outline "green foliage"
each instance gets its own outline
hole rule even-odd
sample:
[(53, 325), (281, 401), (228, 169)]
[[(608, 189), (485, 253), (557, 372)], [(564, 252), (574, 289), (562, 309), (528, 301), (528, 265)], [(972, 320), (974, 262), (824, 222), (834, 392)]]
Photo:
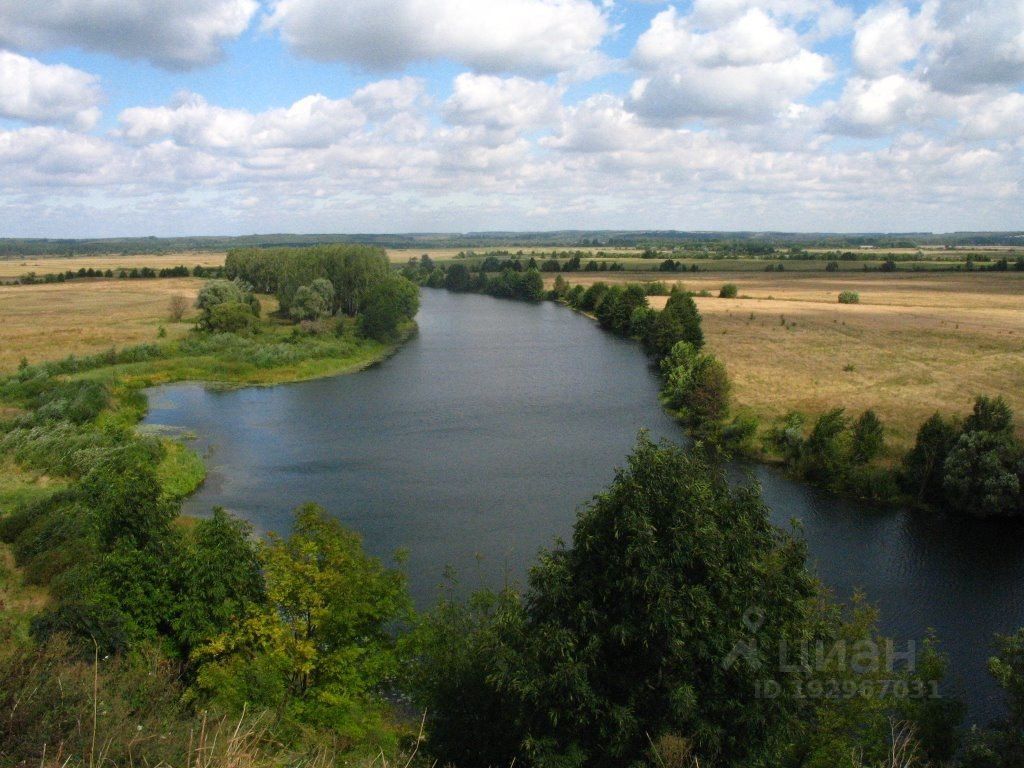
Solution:
[(681, 412), (692, 426), (707, 428), (727, 417), (731, 385), (724, 365), (714, 355), (698, 353), (692, 343), (681, 341), (675, 344), (668, 356), (660, 362), (665, 382), (662, 393), (668, 406)]
[(255, 331), (258, 327), (258, 319), (253, 313), (250, 305), (239, 302), (226, 302), (213, 307), (203, 319), (202, 324), (204, 329), (213, 332), (240, 334)]
[(580, 297), (577, 308), (584, 312), (593, 312), (609, 289), (608, 285), (602, 282), (595, 282), (586, 288)]
[(946, 502), (951, 509), (979, 517), (1018, 515), (1024, 513), (1021, 492), (1021, 479), (1024, 474), (1024, 451), (1019, 443), (1005, 434), (983, 431), (964, 431), (950, 451), (944, 463), (943, 488), (946, 494)]
[[(333, 303), (333, 297), (329, 300), (325, 298), (325, 292), (316, 290), (311, 286), (301, 286), (295, 291), (289, 311), (289, 316), (293, 319), (299, 321), (312, 321), (322, 319), (330, 314)], [(329, 285), (327, 280), (321, 281)]]
[(234, 626), (244, 616), (248, 606), (261, 603), (264, 598), (264, 581), (255, 547), (251, 539), (251, 528), (247, 523), (233, 518), (218, 506), (209, 520), (200, 520), (188, 534), (183, 536), (174, 554), (173, 587), (174, 596), (169, 621), (182, 658), (188, 659), (193, 651)]
[(904, 491), (919, 503), (937, 505), (943, 502), (943, 481), (946, 459), (958, 439), (959, 433), (959, 426), (953, 422), (946, 420), (937, 412), (923, 423), (918, 431), (914, 448), (903, 457), (900, 482)]
[(196, 306), (201, 312), (197, 322), (199, 328), (204, 330), (226, 332), (236, 332), (250, 330), (254, 327), (260, 311), (259, 302), (255, 297), (250, 286), (240, 281), (224, 280), (210, 280), (202, 287), (197, 295)]
[(636, 284), (631, 284), (624, 287), (614, 286), (606, 292), (597, 305), (595, 315), (603, 328), (617, 334), (627, 336), (631, 334), (632, 328), (631, 320), (635, 311), (647, 308), (647, 296), (643, 286)]
[(326, 727), (351, 740), (357, 740), (377, 724), (376, 689), (395, 674), (395, 644), (388, 628), (396, 621), (408, 618), (411, 611), (403, 574), (389, 569), (363, 552), (359, 537), (345, 529), (322, 509), (309, 503), (296, 511), (292, 535), (284, 539), (271, 535), (270, 542), (260, 547), (259, 556), (265, 582), (266, 601), (251, 603), (242, 618), (198, 652), (197, 691), (228, 710), (240, 710), (243, 704), (282, 710), (286, 722)]
[(884, 446), (884, 429), (881, 422), (873, 410), (868, 409), (856, 420), (853, 426), (851, 452), (851, 461), (855, 464), (866, 464), (878, 456)]
[[(756, 490), (731, 490), (720, 473), (685, 451), (667, 444), (656, 446), (642, 436), (625, 469), (580, 515), (574, 529), (573, 546), (546, 553), (531, 574), (523, 617), (510, 605), (475, 620), (473, 612), (458, 620), (473, 634), (459, 646), (427, 637), (417, 703), (428, 710), (428, 719), (457, 717), (458, 690), (444, 685), (446, 676), (471, 680), (482, 711), (495, 713), (484, 729), (445, 727), (442, 760), (461, 754), (471, 764), (507, 764), (513, 756), (536, 765), (629, 766), (645, 759), (652, 740), (675, 733), (690, 739), (701, 758), (726, 766), (782, 753), (788, 727), (803, 707), (792, 693), (793, 674), (733, 653), (750, 640), (750, 608), (758, 607), (757, 658), (776, 659), (779, 646), (814, 640), (820, 633), (816, 585), (804, 568), (804, 547), (772, 527)], [(783, 694), (773, 698), (755, 696), (756, 685), (766, 679), (777, 682)], [(496, 754), (513, 740), (519, 745), (514, 753)]]
[(396, 338), (401, 325), (414, 317), (419, 307), (419, 295), (417, 286), (406, 279), (396, 275), (376, 282), (366, 293), (362, 301), (362, 313), (360, 323), (360, 328), (363, 334), (379, 341), (391, 341)]
[(516, 715), (494, 679), (496, 660), (507, 654), (509, 638), (520, 636), (525, 618), (519, 595), (510, 590), (499, 593), (483, 590), (474, 594), (464, 604), (447, 597), (431, 612), (420, 617), (412, 631), (401, 640), (401, 687), (417, 704), (426, 710), (429, 722), (428, 741), (430, 752), (460, 766), (507, 764), (509, 757), (520, 752), (522, 735), (515, 721)]
[(647, 335), (642, 340), (649, 353), (659, 359), (667, 354), (678, 341), (687, 341), (698, 349), (702, 347), (704, 342), (700, 315), (693, 298), (681, 290), (673, 290), (663, 310), (659, 312)]
[(471, 274), (465, 265), (457, 263), (449, 266), (445, 274), (445, 288), (454, 292), (464, 292), (470, 289), (471, 281)]
[(838, 297), (838, 302), (841, 304), (858, 304), (860, 301), (860, 297), (858, 292), (850, 290), (843, 290)]
[(738, 294), (738, 288), (736, 284), (728, 283), (722, 286), (719, 293), (719, 298), (736, 298)]
[(1024, 447), (1014, 434), (1012, 411), (1001, 397), (991, 398), (981, 396), (976, 399), (972, 413), (962, 424), (945, 420), (938, 414), (933, 415), (919, 430), (914, 448), (904, 457), (900, 479), (903, 490), (919, 503), (961, 514), (983, 517), (1024, 515)]
[(178, 513), (176, 507), (167, 501), (156, 472), (153, 451), (141, 443), (130, 443), (115, 449), (111, 449), (81, 481), (80, 490), (83, 501), (93, 510), (101, 544), (107, 548), (112, 548), (118, 540), (125, 539), (136, 547), (143, 548), (156, 544), (165, 537), (170, 523)]
[(352, 317), (361, 311), (361, 303), (373, 286), (392, 272), (383, 248), (360, 245), (324, 245), (304, 248), (236, 249), (229, 252), (225, 262), (225, 273), (228, 277), (241, 279), (255, 286), (262, 292), (276, 294), (282, 312), (289, 315), (297, 293), (302, 286), (310, 286), (317, 278), (329, 281), (334, 291), (329, 314), (342, 311)]

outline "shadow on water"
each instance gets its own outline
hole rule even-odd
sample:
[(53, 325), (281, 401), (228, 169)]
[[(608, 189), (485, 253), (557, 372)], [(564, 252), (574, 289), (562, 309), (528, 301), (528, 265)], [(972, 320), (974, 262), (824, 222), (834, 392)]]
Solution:
[[(657, 405), (658, 382), (637, 345), (602, 332), (591, 320), (551, 304), (531, 305), (423, 290), (419, 332), (397, 355), (358, 374), (276, 387), (214, 391), (192, 383), (152, 389), (147, 423), (170, 425), (196, 433), (199, 453), (208, 456), (208, 482), (184, 505), (187, 514), (204, 514), (218, 504), (251, 521), (258, 530), (288, 530), (291, 508), (315, 500), (364, 537), (368, 550), (386, 559), (399, 548), (407, 549), (411, 593), (420, 608), (434, 603), (448, 564), (459, 574), (462, 590), (522, 580), (539, 549), (570, 535), (576, 509), (607, 484), (630, 451), (639, 428), (680, 442), (685, 436)], [(881, 609), (883, 630), (902, 643), (934, 628), (959, 675), (974, 718), (984, 720), (997, 712), (996, 690), (984, 670), (993, 635), (1024, 625), (1024, 557), (1020, 527), (882, 511), (834, 499), (764, 466), (733, 465), (735, 478), (750, 474), (760, 482), (777, 525), (799, 520), (815, 570), (842, 600), (859, 588)]]

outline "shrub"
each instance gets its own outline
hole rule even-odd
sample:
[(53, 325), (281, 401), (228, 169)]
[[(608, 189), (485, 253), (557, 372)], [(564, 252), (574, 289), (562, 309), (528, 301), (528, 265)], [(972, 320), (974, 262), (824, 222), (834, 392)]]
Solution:
[(838, 302), (842, 304), (858, 304), (860, 301), (860, 297), (858, 292), (850, 290), (845, 290), (840, 293), (838, 297)]
[(170, 319), (174, 322), (180, 322), (188, 308), (188, 299), (184, 296), (177, 294), (171, 297), (169, 301), (169, 309)]
[(728, 283), (722, 286), (719, 293), (719, 298), (727, 298), (729, 299), (736, 298), (738, 294), (738, 288), (736, 284)]
[(213, 307), (206, 316), (204, 323), (206, 329), (214, 332), (237, 333), (249, 332), (255, 330), (258, 325), (258, 319), (253, 315), (250, 305), (239, 302), (227, 302)]

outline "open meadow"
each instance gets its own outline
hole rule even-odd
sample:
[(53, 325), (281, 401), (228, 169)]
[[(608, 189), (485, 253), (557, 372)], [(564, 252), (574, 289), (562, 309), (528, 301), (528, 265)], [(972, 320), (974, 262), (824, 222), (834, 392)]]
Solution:
[[(94, 354), (110, 348), (157, 341), (160, 328), (165, 328), (167, 338), (181, 338), (192, 327), (193, 303), (203, 280), (194, 278), (168, 278), (141, 280), (85, 280), (62, 283), (21, 286), (0, 286), (0, 375), (15, 370), (23, 357), (32, 363), (63, 358), (71, 354), (82, 355)], [(170, 305), (173, 296), (183, 296), (188, 306), (181, 322), (171, 322)]]
[[(569, 283), (622, 282), (639, 279), (681, 283), (687, 290), (712, 293), (710, 297), (696, 297), (708, 345), (726, 365), (734, 384), (735, 402), (769, 422), (794, 409), (813, 415), (841, 405), (853, 415), (873, 407), (886, 425), (890, 449), (906, 450), (912, 443), (918, 426), (934, 412), (967, 413), (976, 394), (1002, 395), (1018, 413), (1024, 412), (1024, 273), (819, 273), (757, 273), (737, 279), (738, 299), (717, 299), (723, 276), (698, 274), (666, 280), (664, 274), (626, 275), (571, 275)], [(859, 292), (860, 304), (838, 304), (838, 294), (846, 289)], [(652, 306), (662, 308), (666, 297), (651, 297)]]

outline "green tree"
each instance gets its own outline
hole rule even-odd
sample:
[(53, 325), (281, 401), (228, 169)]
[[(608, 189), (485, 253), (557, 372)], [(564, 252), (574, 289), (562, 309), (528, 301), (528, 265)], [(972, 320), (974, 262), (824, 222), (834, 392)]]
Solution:
[(880, 452), (884, 443), (884, 429), (880, 420), (871, 408), (862, 413), (853, 426), (851, 453), (852, 461), (856, 464), (865, 464), (873, 460)]
[(419, 307), (419, 294), (417, 286), (401, 276), (393, 276), (376, 284), (367, 292), (362, 302), (361, 329), (365, 336), (382, 341), (389, 341), (395, 339), (400, 325), (414, 317)]
[[(514, 756), (533, 765), (600, 766), (639, 765), (647, 758), (652, 742), (674, 734), (688, 740), (700, 758), (719, 765), (776, 764), (804, 706), (793, 693), (794, 672), (769, 664), (784, 643), (792, 648), (821, 635), (817, 584), (804, 568), (804, 546), (772, 527), (756, 489), (731, 489), (721, 472), (688, 452), (669, 444), (655, 445), (642, 435), (633, 453), (610, 487), (579, 514), (571, 547), (560, 546), (543, 555), (531, 574), (523, 612), (509, 606), (479, 620), (486, 632), (461, 640), (466, 659), (452, 643), (420, 656), (428, 684), (417, 689), (417, 703), (428, 710), (428, 720), (447, 717), (458, 704), (458, 690), (445, 685), (445, 671), (455, 670), (449, 679), (469, 678), (490, 720), (479, 729), (446, 727), (444, 760), (460, 754), (468, 764), (507, 764)], [(767, 680), (779, 685), (779, 696), (759, 697), (756, 690)], [(463, 626), (474, 625), (472, 613)]]
[(1013, 412), (1002, 396), (993, 397), (979, 396), (975, 401), (971, 415), (965, 421), (962, 429), (966, 432), (982, 431), (1000, 435), (1013, 435)]
[(843, 440), (849, 424), (843, 408), (837, 408), (818, 416), (804, 444), (800, 464), (800, 473), (812, 481), (831, 484), (840, 481), (849, 467), (849, 454)]
[(273, 535), (260, 549), (266, 592), (266, 602), (251, 604), (246, 616), (196, 654), (201, 664), (197, 679), (198, 690), (222, 707), (236, 711), (246, 704), (276, 710), (293, 722), (330, 728), (350, 739), (359, 739), (378, 725), (382, 706), (375, 691), (395, 673), (395, 643), (389, 629), (394, 622), (409, 619), (411, 610), (403, 573), (389, 569), (363, 552), (359, 537), (345, 529), (317, 505), (307, 504), (296, 511), (292, 535), (284, 539)]
[(289, 314), (292, 319), (299, 321), (311, 321), (320, 319), (328, 315), (330, 311), (330, 305), (324, 298), (323, 294), (315, 290), (310, 286), (301, 286), (296, 291), (289, 309)]
[(914, 447), (902, 458), (901, 485), (905, 493), (910, 495), (920, 503), (939, 505), (944, 501), (943, 482), (946, 459), (958, 439), (959, 429), (956, 424), (943, 418), (939, 413), (935, 413), (919, 427)]
[(470, 273), (466, 266), (460, 263), (456, 263), (448, 267), (445, 277), (445, 288), (454, 292), (463, 292), (469, 290), (471, 279)]
[(719, 298), (736, 298), (738, 294), (738, 288), (736, 284), (728, 283), (722, 286), (719, 293)]
[(209, 519), (198, 521), (192, 531), (182, 537), (174, 555), (173, 583), (174, 595), (170, 621), (173, 635), (183, 658), (189, 658), (193, 650), (232, 628), (233, 623), (244, 616), (248, 605), (261, 603), (264, 598), (263, 577), (255, 546), (251, 540), (251, 525), (230, 516), (222, 507), (216, 507)]
[(1021, 476), (1024, 472), (1024, 458), (1019, 444), (1007, 435), (985, 431), (967, 431), (960, 436), (944, 461), (943, 488), (947, 496), (946, 503), (952, 510), (980, 517), (1021, 515)]
[(695, 348), (700, 349), (704, 343), (700, 314), (693, 299), (685, 292), (673, 289), (664, 309), (658, 314), (647, 337), (643, 340), (645, 348), (655, 357), (660, 358), (667, 354), (678, 341), (686, 341), (692, 344)]

